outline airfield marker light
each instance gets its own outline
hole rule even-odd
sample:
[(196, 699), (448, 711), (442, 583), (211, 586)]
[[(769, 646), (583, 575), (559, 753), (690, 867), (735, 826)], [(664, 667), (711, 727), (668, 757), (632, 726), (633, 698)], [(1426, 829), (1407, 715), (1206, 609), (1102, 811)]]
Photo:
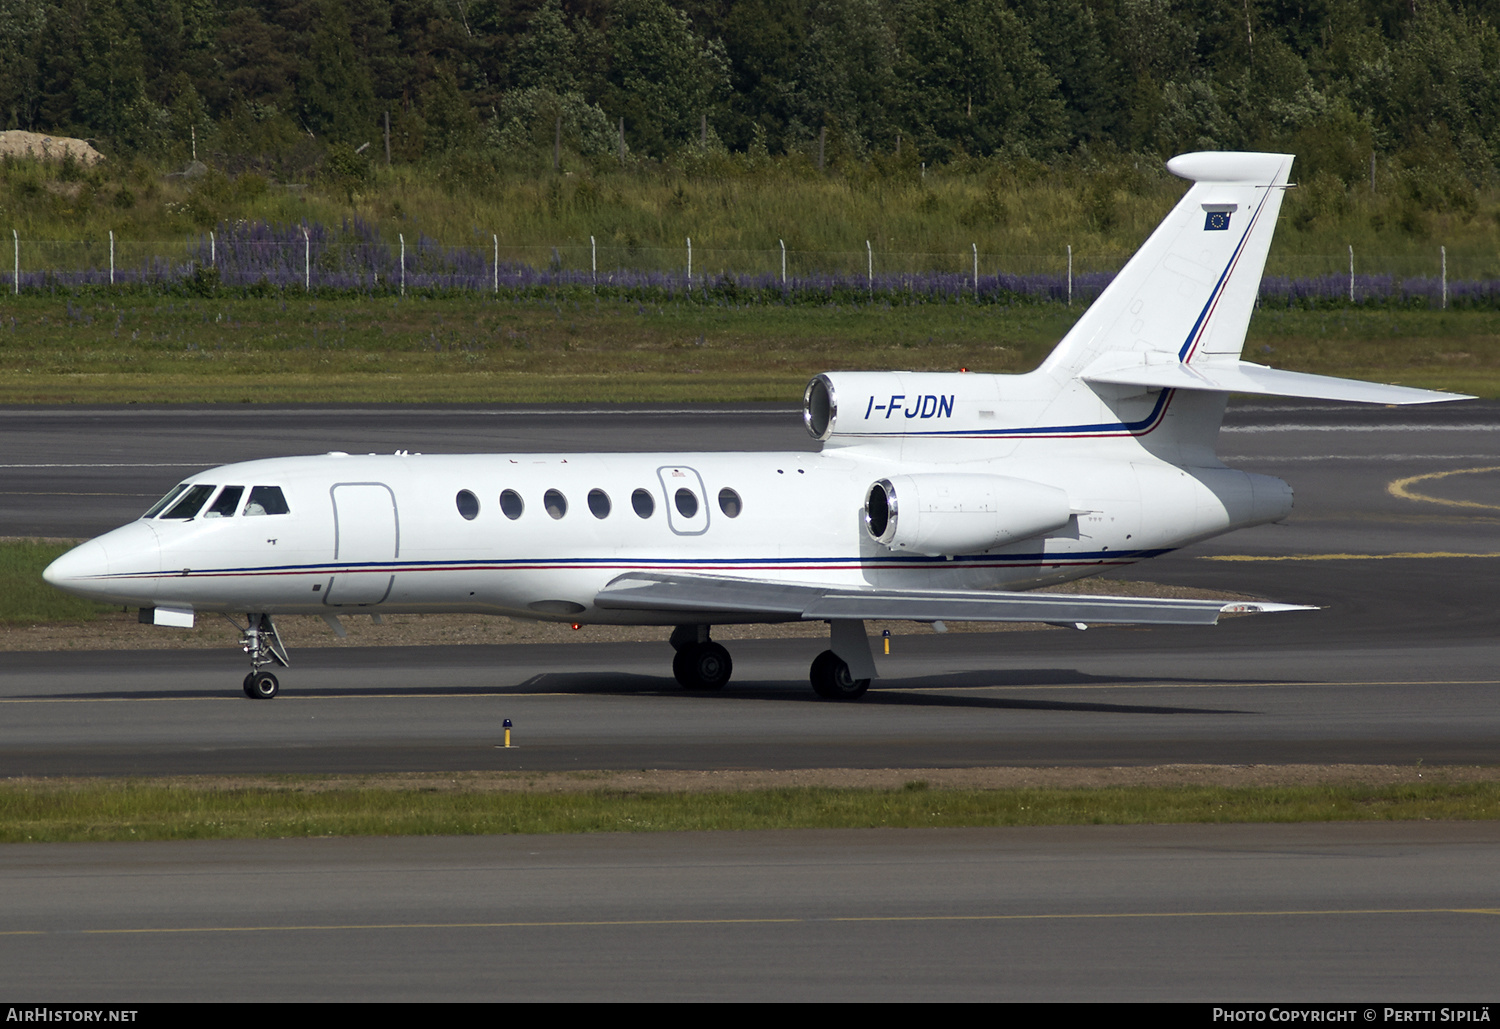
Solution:
[(571, 623), (572, 630), (576, 631), (580, 629), (580, 623)]
[(884, 644), (884, 654), (889, 657), (890, 651), (891, 632), (888, 628), (882, 631), (882, 635)]
[(504, 749), (511, 749), (511, 736), (512, 722), (509, 718), (503, 719), (504, 739)]

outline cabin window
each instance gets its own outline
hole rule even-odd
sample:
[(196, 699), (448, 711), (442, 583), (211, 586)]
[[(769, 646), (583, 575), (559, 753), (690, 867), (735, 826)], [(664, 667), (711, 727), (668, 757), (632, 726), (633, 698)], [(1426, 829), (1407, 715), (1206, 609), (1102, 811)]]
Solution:
[(467, 490), (460, 490), (455, 497), (458, 511), (465, 520), (474, 520), (478, 515), (480, 508), (479, 500), (475, 494)]
[(565, 496), (559, 491), (555, 489), (548, 489), (544, 495), (544, 506), (549, 516), (555, 519), (560, 519), (565, 516), (568, 506)]
[(654, 498), (648, 490), (641, 488), (634, 491), (632, 495), (632, 506), (636, 514), (643, 519), (650, 518), (654, 512)]
[(174, 500), (185, 490), (189, 488), (189, 484), (183, 483), (176, 486), (148, 510), (142, 517), (147, 518), (153, 518), (158, 514), (170, 503)]
[(725, 486), (718, 494), (718, 500), (721, 510), (727, 517), (732, 518), (738, 517), (742, 509), (742, 502), (738, 492)]
[(238, 509), (240, 500), (244, 492), (244, 486), (226, 486), (204, 514), (204, 518), (233, 517)]
[(248, 502), (243, 513), (247, 516), (268, 515), (280, 515), (290, 513), (281, 488), (274, 486), (255, 486), (251, 490)]
[(190, 519), (196, 516), (204, 504), (216, 489), (216, 485), (204, 485), (200, 484), (189, 487), (173, 505), (160, 518), (165, 519)]
[(676, 492), (674, 497), (676, 508), (684, 518), (691, 518), (696, 515), (699, 505), (698, 499), (692, 491), (686, 488), (680, 488)]
[(590, 490), (587, 499), (588, 505), (591, 512), (597, 519), (604, 519), (610, 514), (612, 505), (609, 496), (601, 489), (597, 488)]
[(500, 494), (500, 505), (502, 512), (508, 519), (513, 520), (519, 519), (524, 511), (524, 503), (520, 495), (515, 490), (507, 489)]

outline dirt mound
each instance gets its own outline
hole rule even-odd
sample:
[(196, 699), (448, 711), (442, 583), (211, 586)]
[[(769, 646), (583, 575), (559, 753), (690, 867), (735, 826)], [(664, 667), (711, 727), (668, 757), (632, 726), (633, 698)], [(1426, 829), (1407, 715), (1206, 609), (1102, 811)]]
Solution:
[(104, 160), (104, 156), (96, 150), (85, 140), (60, 136), (52, 136), (20, 130), (0, 131), (0, 155), (24, 157), (28, 156), (48, 160), (62, 160), (65, 155), (71, 154), (74, 159), (85, 165), (92, 165)]

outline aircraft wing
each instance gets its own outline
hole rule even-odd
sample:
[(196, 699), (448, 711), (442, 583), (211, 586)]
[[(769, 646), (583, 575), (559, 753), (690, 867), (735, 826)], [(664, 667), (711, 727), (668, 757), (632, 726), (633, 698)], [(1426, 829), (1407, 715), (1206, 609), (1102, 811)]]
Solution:
[(1215, 624), (1222, 614), (1312, 610), (1303, 606), (1283, 604), (966, 590), (962, 591), (934, 591), (791, 584), (759, 580), (682, 574), (627, 573), (614, 579), (594, 597), (599, 608), (681, 614), (685, 621), (776, 621), (877, 619), (931, 621), (1039, 622), (1069, 624)]

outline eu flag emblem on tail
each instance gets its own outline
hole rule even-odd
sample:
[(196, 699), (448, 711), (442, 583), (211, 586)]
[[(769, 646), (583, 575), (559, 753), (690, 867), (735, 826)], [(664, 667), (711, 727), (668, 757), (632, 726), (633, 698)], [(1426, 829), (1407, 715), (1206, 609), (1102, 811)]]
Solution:
[(1204, 226), (1205, 231), (1227, 231), (1230, 225), (1231, 211), (1207, 211)]

